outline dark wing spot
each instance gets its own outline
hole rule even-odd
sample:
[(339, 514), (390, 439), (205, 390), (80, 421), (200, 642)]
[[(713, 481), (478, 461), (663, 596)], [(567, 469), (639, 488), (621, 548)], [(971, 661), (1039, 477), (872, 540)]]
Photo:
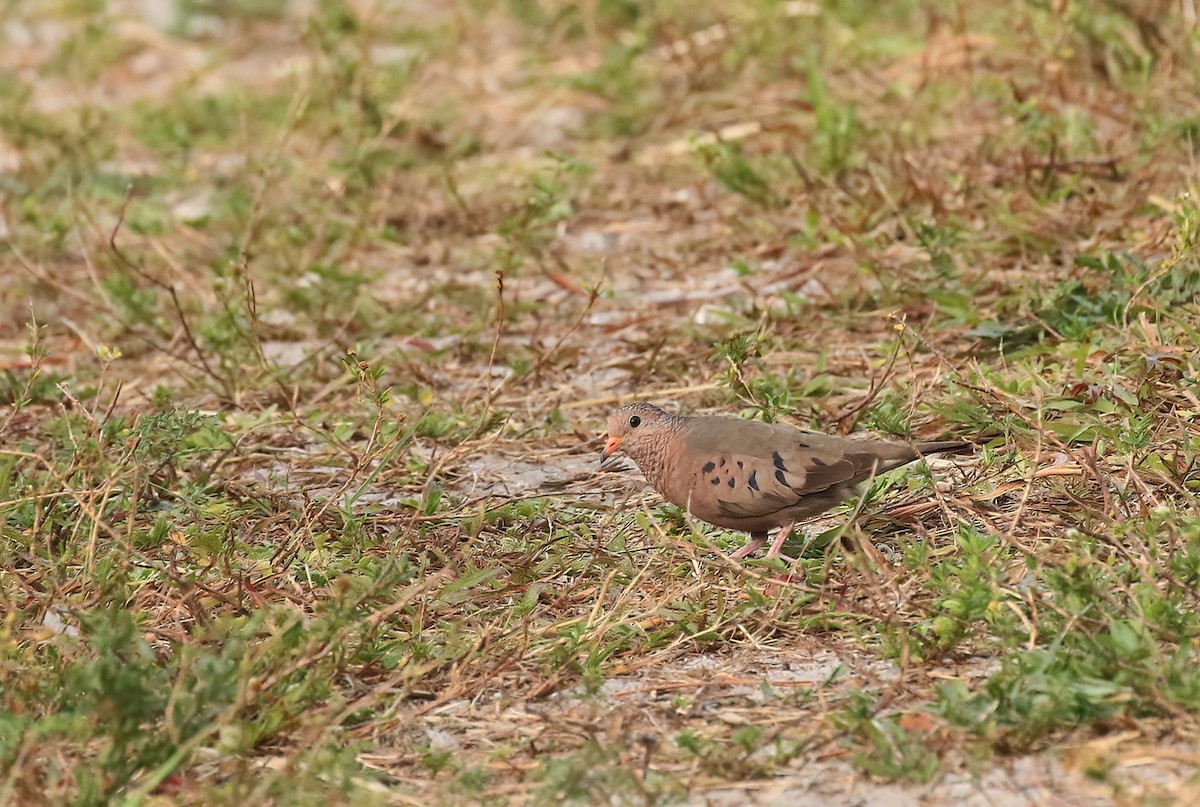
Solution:
[(756, 470), (752, 470), (748, 479), (748, 484), (749, 488), (756, 491), (759, 490), (759, 487), (756, 480)]
[(745, 466), (743, 461), (737, 461), (737, 464), (736, 462), (738, 468), (741, 469)]
[(711, 481), (711, 484), (715, 486), (719, 484), (720, 482), (719, 478), (714, 477)]
[(710, 474), (715, 470), (716, 466), (714, 462), (710, 461), (704, 465), (702, 469), (704, 474)]
[(783, 469), (776, 469), (775, 476), (779, 483), (787, 486), (788, 484)]
[(728, 487), (733, 488), (735, 485), (735, 481), (732, 477), (728, 479)]
[(812, 461), (813, 465), (820, 467), (824, 467), (828, 464), (822, 460), (818, 457), (812, 457)]
[(774, 451), (772, 455), (773, 463), (775, 468), (781, 471), (786, 470), (783, 458), (778, 451)]
[(719, 467), (725, 467), (726, 463), (726, 459), (725, 457), (721, 457), (719, 461)]
[(797, 441), (796, 446), (802, 449), (808, 449), (812, 446), (804, 442), (801, 442)]

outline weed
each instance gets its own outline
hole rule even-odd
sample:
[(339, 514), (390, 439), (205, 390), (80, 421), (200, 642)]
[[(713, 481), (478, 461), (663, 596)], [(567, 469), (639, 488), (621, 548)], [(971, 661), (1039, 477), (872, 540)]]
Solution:
[(695, 137), (692, 142), (692, 148), (716, 180), (728, 190), (767, 208), (781, 207), (786, 201), (774, 193), (771, 183), (762, 171), (743, 155), (741, 147), (738, 143)]
[[(1195, 764), (1144, 750), (1191, 743), (1197, 710), (1198, 454), (1200, 223), (1191, 147), (1198, 129), (1195, 23), (1186, 4), (1027, 4), (999, 11), (983, 3), (541, 2), (436, 4), (187, 0), (138, 13), (92, 2), (8, 3), (0, 33), (0, 451), (0, 801), (7, 803), (699, 802), (819, 780), (830, 798), (879, 800), (878, 779), (926, 799), (1002, 766), (1019, 791), (1078, 795), (1166, 803), (1186, 802)], [(626, 465), (596, 470), (604, 415), (630, 397), (850, 433), (976, 440), (980, 451), (874, 479), (863, 505), (798, 528), (783, 560), (733, 563), (716, 555), (745, 540), (663, 504)]]
[(571, 218), (574, 212), (570, 197), (571, 184), (581, 181), (590, 170), (586, 163), (560, 155), (551, 154), (552, 164), (549, 168), (539, 171), (529, 180), (526, 195), (516, 213), (505, 220), (497, 230), (505, 246), (497, 252), (497, 264), (507, 273), (515, 272), (527, 261), (542, 262), (546, 249), (557, 235), (557, 226)]

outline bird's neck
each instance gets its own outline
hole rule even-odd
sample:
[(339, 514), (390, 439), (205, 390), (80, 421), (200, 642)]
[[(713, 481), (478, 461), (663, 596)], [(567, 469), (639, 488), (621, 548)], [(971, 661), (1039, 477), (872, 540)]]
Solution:
[(662, 492), (672, 473), (671, 462), (674, 453), (668, 450), (670, 440), (686, 426), (688, 418), (679, 416), (669, 415), (660, 421), (653, 440), (648, 440), (640, 446), (638, 451), (629, 455), (652, 486)]

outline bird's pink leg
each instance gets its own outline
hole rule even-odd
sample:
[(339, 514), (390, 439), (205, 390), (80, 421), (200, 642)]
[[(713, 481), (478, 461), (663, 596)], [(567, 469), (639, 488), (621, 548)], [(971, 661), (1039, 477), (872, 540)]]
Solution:
[(733, 552), (728, 556), (736, 561), (746, 557), (760, 548), (765, 542), (767, 535), (765, 532), (751, 534), (750, 538), (744, 546)]
[(779, 557), (782, 551), (782, 547), (790, 535), (795, 525), (794, 522), (780, 529), (772, 543), (766, 555), (767, 558), (772, 558)]

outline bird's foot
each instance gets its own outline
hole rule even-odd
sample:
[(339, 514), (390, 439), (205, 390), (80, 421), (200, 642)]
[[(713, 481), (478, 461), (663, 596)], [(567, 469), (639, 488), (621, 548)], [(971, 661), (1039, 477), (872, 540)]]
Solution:
[(784, 527), (778, 532), (771, 545), (766, 555), (768, 559), (780, 557), (782, 554), (782, 549), (784, 544), (790, 535), (795, 525), (794, 522)]
[(783, 588), (806, 588), (807, 577), (803, 570), (799, 571), (790, 571), (789, 571), (770, 577), (765, 591), (770, 597), (776, 594)]
[(748, 542), (736, 551), (729, 553), (728, 557), (732, 560), (741, 560), (753, 553), (763, 546), (765, 542), (765, 535), (752, 535)]

